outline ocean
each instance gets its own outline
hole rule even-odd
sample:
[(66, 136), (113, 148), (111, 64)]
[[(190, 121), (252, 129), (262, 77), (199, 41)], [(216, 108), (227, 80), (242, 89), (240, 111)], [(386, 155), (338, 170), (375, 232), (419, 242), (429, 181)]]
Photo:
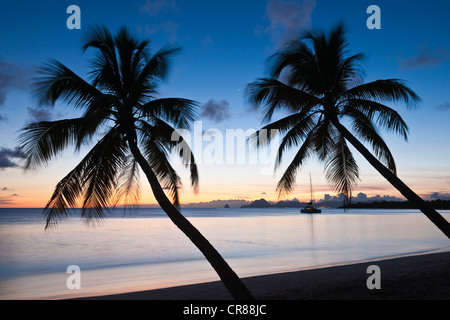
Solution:
[[(40, 209), (0, 209), (0, 299), (60, 299), (154, 289), (218, 280), (218, 276), (195, 246), (172, 223), (161, 209), (141, 209), (130, 212), (117, 211), (110, 217), (97, 224), (87, 224), (79, 218), (80, 210), (72, 209), (72, 218), (62, 221), (56, 229), (44, 230), (45, 224)], [(339, 209), (323, 209), (321, 214), (309, 215), (299, 213), (299, 209), (248, 209), (232, 208), (194, 209), (188, 208), (181, 211), (218, 250), (240, 277), (244, 277), (308, 269), (395, 257), (443, 251), (450, 251), (450, 242), (419, 210)], [(68, 279), (72, 277), (70, 266), (78, 266), (80, 288), (69, 288)], [(440, 210), (443, 216), (450, 221), (450, 210)]]

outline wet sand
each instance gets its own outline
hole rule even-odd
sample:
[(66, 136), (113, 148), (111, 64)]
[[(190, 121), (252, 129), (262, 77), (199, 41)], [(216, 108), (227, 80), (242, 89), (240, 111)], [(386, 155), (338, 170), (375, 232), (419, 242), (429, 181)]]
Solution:
[[(244, 278), (243, 280), (257, 300), (370, 300), (374, 299), (443, 300), (450, 300), (450, 252), (445, 252), (412, 256), (316, 269), (282, 273)], [(190, 285), (154, 290), (127, 293), (85, 298), (91, 300), (95, 299), (108, 300), (227, 300), (232, 299), (221, 281)], [(380, 281), (381, 289), (368, 290), (367, 281), (372, 274), (367, 272), (369, 265), (377, 265), (380, 269)]]

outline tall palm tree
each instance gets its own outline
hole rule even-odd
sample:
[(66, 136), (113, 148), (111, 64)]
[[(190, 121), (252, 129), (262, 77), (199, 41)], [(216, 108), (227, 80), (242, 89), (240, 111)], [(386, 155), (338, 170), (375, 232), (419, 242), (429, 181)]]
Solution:
[[(20, 137), (21, 147), (27, 158), (26, 169), (33, 168), (47, 163), (69, 146), (74, 146), (77, 150), (96, 139), (95, 144), (79, 164), (58, 183), (44, 210), (47, 222), (46, 229), (68, 215), (68, 208), (81, 206), (83, 218), (90, 220), (106, 217), (111, 208), (122, 202), (135, 202), (139, 183), (138, 171), (140, 167), (146, 176), (158, 203), (172, 221), (200, 250), (215, 270), (233, 297), (239, 299), (251, 299), (252, 295), (239, 278), (217, 251), (189, 221), (180, 213), (178, 190), (182, 182), (167, 158), (175, 152), (190, 170), (191, 184), (198, 191), (199, 177), (192, 152), (184, 142), (181, 150), (178, 141), (172, 141), (171, 137), (175, 130), (173, 126), (188, 128), (196, 115), (197, 103), (188, 99), (176, 98), (157, 98), (157, 86), (168, 74), (171, 57), (180, 49), (168, 46), (151, 55), (149, 49), (149, 40), (137, 41), (124, 27), (114, 36), (104, 27), (97, 27), (92, 30), (83, 47), (84, 51), (92, 47), (96, 52), (89, 81), (84, 80), (58, 61), (51, 61), (40, 69), (40, 73), (35, 82), (36, 93), (41, 104), (52, 106), (58, 99), (83, 111), (83, 115), (78, 118), (33, 123), (25, 127)], [(173, 202), (169, 201), (165, 189)]]
[[(368, 162), (402, 194), (422, 211), (446, 236), (450, 238), (450, 224), (397, 177), (394, 159), (388, 147), (378, 132), (379, 127), (398, 134), (407, 140), (408, 134), (408, 127), (397, 111), (387, 106), (385, 102), (403, 102), (409, 107), (417, 106), (420, 99), (403, 81), (396, 79), (379, 80), (363, 84), (363, 70), (360, 64), (363, 54), (349, 55), (343, 27), (339, 25), (327, 35), (323, 32), (317, 33), (307, 32), (304, 36), (290, 43), (269, 58), (270, 66), (270, 77), (259, 79), (248, 85), (247, 94), (251, 103), (258, 107), (262, 105), (265, 116), (264, 120), (269, 123), (276, 109), (286, 111), (291, 114), (262, 128), (266, 130), (278, 129), (283, 136), (279, 146), (276, 165), (279, 166), (285, 151), (290, 148), (299, 147), (292, 161), (288, 166), (277, 185), (279, 195), (291, 192), (294, 186), (297, 172), (310, 156), (317, 153), (318, 159), (325, 164), (325, 176), (337, 192), (344, 193), (346, 205), (351, 197), (351, 192), (359, 178), (359, 169), (349, 147), (348, 142), (366, 158)], [(254, 135), (256, 146), (264, 146), (271, 142), (270, 136), (266, 139), (259, 139), (262, 134), (261, 130)], [(373, 150), (373, 154), (361, 143), (366, 142)], [(344, 124), (350, 126), (355, 135), (350, 132)]]

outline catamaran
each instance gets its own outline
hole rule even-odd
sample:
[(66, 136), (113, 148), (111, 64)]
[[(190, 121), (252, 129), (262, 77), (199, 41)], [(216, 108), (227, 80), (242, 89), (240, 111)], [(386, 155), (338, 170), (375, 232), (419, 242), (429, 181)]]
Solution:
[(306, 213), (310, 214), (317, 213), (321, 213), (321, 210), (314, 207), (314, 201), (312, 186), (311, 173), (310, 176), (310, 188), (311, 198), (310, 202), (308, 202), (306, 207), (300, 210), (301, 213)]

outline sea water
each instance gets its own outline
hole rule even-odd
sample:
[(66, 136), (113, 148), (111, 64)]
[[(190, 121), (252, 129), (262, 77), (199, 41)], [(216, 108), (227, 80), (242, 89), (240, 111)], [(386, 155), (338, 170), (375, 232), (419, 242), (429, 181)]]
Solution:
[[(72, 210), (72, 218), (62, 221), (56, 229), (44, 230), (45, 223), (40, 209), (0, 209), (0, 299), (56, 299), (145, 290), (218, 280), (217, 275), (199, 251), (189, 240), (165, 215), (161, 209), (141, 209), (128, 213), (118, 210), (111, 217), (93, 225), (80, 220), (80, 210)], [(418, 210), (353, 209), (346, 211), (339, 209), (323, 209), (321, 214), (300, 214), (300, 209), (266, 209), (215, 208), (211, 209), (182, 209), (182, 213), (188, 218), (222, 255), (239, 276), (243, 277), (291, 271), (439, 251), (450, 251), (450, 241)], [(72, 274), (66, 270), (71, 265), (79, 266), (81, 288), (70, 290), (67, 285), (67, 280)], [(440, 210), (441, 214), (450, 221), (450, 211)]]

